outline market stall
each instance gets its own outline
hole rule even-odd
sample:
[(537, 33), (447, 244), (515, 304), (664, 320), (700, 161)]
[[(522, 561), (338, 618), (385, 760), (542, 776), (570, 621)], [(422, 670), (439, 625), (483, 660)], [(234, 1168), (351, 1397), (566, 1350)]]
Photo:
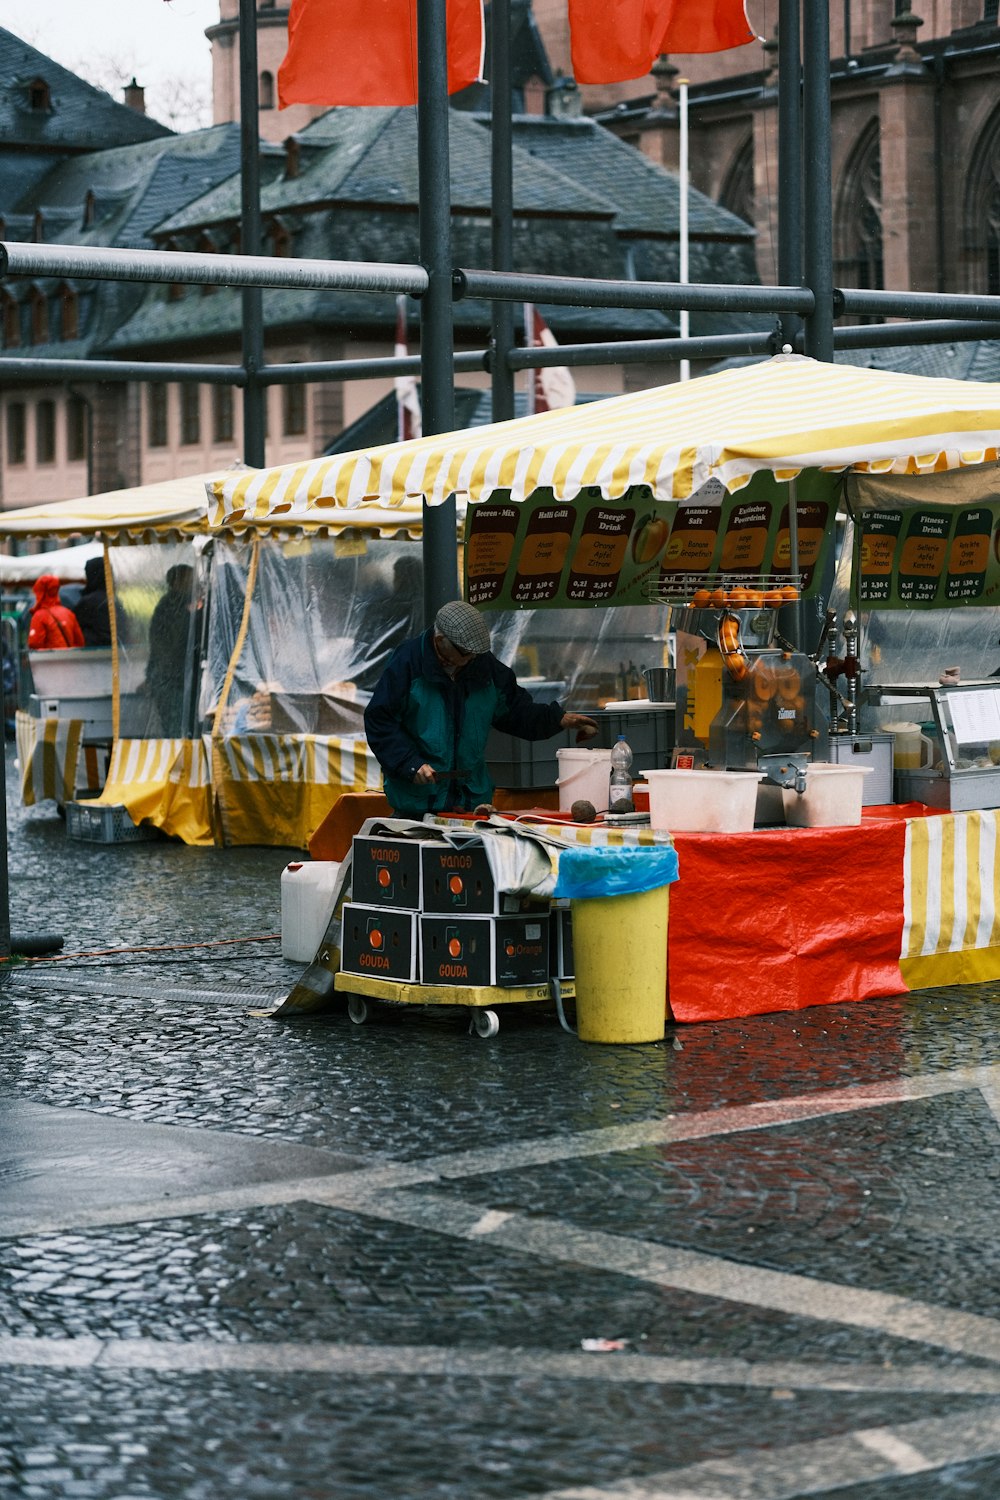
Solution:
[[(782, 796), (805, 793), (811, 769), (872, 753), (868, 662), (857, 633), (829, 637), (826, 659), (766, 633), (761, 616), (794, 606), (801, 622), (823, 620), (838, 514), (851, 509), (869, 517), (856, 533), (854, 609), (867, 616), (888, 576), (893, 603), (904, 610), (995, 607), (1000, 598), (1000, 517), (989, 499), (945, 496), (951, 471), (970, 471), (991, 491), (1000, 443), (1000, 387), (829, 365), (783, 355), (763, 364), (567, 411), (220, 481), (211, 487), (214, 520), (300, 521), (335, 504), (386, 507), (458, 493), (467, 504), (465, 575), (467, 598), (484, 609), (590, 609), (587, 627), (627, 605), (681, 609), (692, 643), (677, 656), (677, 740), (691, 761), (729, 773), (763, 771), (761, 751), (787, 764), (774, 784)], [(670, 1000), (678, 1017), (736, 1014), (891, 993), (965, 973), (992, 974), (997, 961), (992, 815), (980, 806), (939, 813), (869, 804), (851, 827), (748, 827), (745, 832), (675, 833), (681, 876), (672, 895)], [(885, 497), (868, 503), (844, 487), (847, 476), (909, 478), (913, 494), (899, 495), (889, 522)], [(750, 894), (742, 915), (728, 913), (738, 890)], [(769, 976), (754, 994), (756, 971)]]

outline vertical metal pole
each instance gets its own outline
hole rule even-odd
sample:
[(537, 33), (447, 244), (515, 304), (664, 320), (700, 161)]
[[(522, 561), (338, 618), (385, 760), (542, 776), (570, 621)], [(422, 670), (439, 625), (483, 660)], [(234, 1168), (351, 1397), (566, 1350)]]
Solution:
[[(679, 182), (680, 200), (679, 223), (679, 280), (685, 284), (689, 281), (689, 119), (688, 80), (683, 78), (678, 80), (679, 98)], [(688, 309), (681, 309), (679, 321), (680, 339), (687, 339), (690, 332), (690, 315)], [(679, 380), (685, 383), (690, 377), (690, 360), (682, 359), (679, 365)]]
[[(446, 11), (445, 0), (421, 0), (417, 6), (419, 231), (420, 257), (430, 282), (420, 304), (423, 429), (425, 436), (454, 430), (455, 422), (453, 375), (454, 332), (453, 327), (449, 123)], [(459, 594), (457, 559), (455, 497), (451, 496), (438, 505), (423, 504), (423, 554), (425, 623), (430, 625), (440, 605)]]
[[(802, 281), (802, 113), (801, 86), (800, 0), (779, 0), (778, 42), (779, 46), (778, 90), (778, 283), (784, 286), (799, 286)], [(793, 344), (802, 322), (795, 314), (787, 313), (781, 317), (782, 342)]]
[[(260, 202), (257, 25), (255, 0), (239, 0), (239, 51), (241, 174), (241, 252), (246, 255), (260, 255), (261, 231)], [(264, 361), (263, 338), (262, 292), (259, 288), (244, 288), (242, 292), (242, 361), (247, 376), (243, 394), (243, 457), (246, 464), (259, 468), (265, 464), (265, 433), (264, 406), (266, 391), (257, 378)]]
[(805, 351), (815, 359), (833, 363), (832, 182), (831, 157), (831, 117), (829, 8), (826, 4), (807, 3), (804, 10), (802, 42), (804, 95), (804, 237), (805, 281), (815, 295), (815, 310), (805, 319)]
[[(491, 208), (492, 264), (496, 271), (511, 271), (513, 266), (512, 105), (510, 38), (510, 0), (491, 0), (490, 96), (491, 106)], [(493, 421), (510, 420), (514, 415), (514, 376), (507, 363), (507, 353), (514, 343), (514, 303), (502, 300), (492, 302), (491, 320), (492, 340), (492, 360), (491, 379)], [(529, 379), (534, 379), (534, 372), (529, 371)]]

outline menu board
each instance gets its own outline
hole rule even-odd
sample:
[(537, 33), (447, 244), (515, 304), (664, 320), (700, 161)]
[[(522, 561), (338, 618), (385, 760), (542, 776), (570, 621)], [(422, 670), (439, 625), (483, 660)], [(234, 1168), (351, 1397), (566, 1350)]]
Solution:
[[(660, 596), (689, 597), (704, 576), (734, 575), (742, 579), (791, 571), (788, 531), (789, 489), (763, 472), (732, 497), (715, 480), (684, 501), (657, 501), (646, 486), (636, 487), (620, 500), (606, 500), (596, 488), (584, 488), (571, 502), (558, 500), (550, 490), (538, 490), (518, 505), (501, 495), (468, 507), (465, 540), (466, 598), (477, 606), (497, 609), (638, 604)], [(806, 574), (806, 593), (831, 541), (835, 508), (835, 476), (817, 474), (800, 476), (798, 503), (800, 573)]]
[(896, 510), (883, 507), (860, 510), (855, 519), (854, 575), (858, 606), (864, 608), (901, 609), (954, 607), (978, 604), (1000, 604), (1000, 502), (966, 507), (926, 506)]

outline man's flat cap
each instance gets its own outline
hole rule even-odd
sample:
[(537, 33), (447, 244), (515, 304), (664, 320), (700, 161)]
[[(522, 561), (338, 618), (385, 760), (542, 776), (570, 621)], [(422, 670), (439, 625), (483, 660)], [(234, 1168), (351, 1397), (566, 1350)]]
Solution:
[(472, 606), (462, 600), (453, 600), (440, 607), (435, 619), (435, 631), (446, 638), (462, 653), (479, 655), (488, 652), (491, 646), (491, 640), (488, 628), (478, 611)]

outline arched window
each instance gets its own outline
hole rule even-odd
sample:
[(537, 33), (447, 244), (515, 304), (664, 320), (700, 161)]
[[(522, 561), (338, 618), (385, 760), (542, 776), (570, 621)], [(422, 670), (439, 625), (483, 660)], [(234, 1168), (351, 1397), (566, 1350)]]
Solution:
[(0, 311), (2, 311), (3, 343), (6, 348), (14, 348), (20, 346), (20, 311), (17, 303), (13, 296), (7, 291), (3, 289), (0, 293)]
[(79, 337), (79, 308), (78, 297), (75, 289), (64, 282), (57, 290), (61, 336), (62, 340), (72, 340)]
[(834, 237), (835, 257), (834, 270), (837, 283), (846, 287), (884, 289), (881, 170), (878, 121), (872, 120), (863, 131), (847, 164), (835, 214)]
[(289, 227), (282, 219), (275, 217), (267, 224), (267, 233), (270, 241), (271, 253), (274, 257), (281, 258), (289, 257), (292, 252), (292, 236)]
[(49, 334), (48, 304), (44, 294), (39, 287), (32, 287), (28, 295), (28, 304), (30, 311), (30, 319), (31, 341), (33, 345), (48, 342)]
[(748, 136), (734, 158), (723, 183), (719, 199), (720, 204), (749, 224), (755, 224), (754, 151), (752, 134)]
[(272, 110), (275, 106), (274, 75), (267, 70), (260, 73), (259, 84), (259, 110)]
[(1000, 295), (1000, 109), (988, 122), (973, 153), (966, 191), (964, 234), (964, 249), (966, 291)]
[(32, 110), (51, 110), (51, 93), (49, 85), (43, 77), (36, 77), (29, 82), (27, 87), (28, 107)]

